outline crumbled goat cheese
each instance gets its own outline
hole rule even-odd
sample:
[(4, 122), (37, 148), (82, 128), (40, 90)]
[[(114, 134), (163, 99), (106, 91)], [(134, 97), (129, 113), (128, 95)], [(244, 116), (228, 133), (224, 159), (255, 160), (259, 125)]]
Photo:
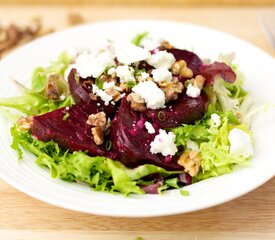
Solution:
[(136, 85), (136, 86), (132, 88), (132, 91), (139, 94), (144, 98), (147, 108), (154, 109), (159, 109), (165, 107), (165, 95), (163, 91), (152, 81), (144, 81), (146, 82), (141, 82)]
[(215, 125), (218, 127), (221, 125), (221, 119), (219, 115), (215, 113), (213, 113), (212, 115), (211, 113), (211, 118)]
[(158, 40), (151, 38), (144, 38), (141, 42), (141, 44), (140, 45), (145, 49), (149, 51), (151, 51), (159, 47), (160, 45), (160, 40)]
[(173, 54), (169, 53), (166, 51), (160, 51), (153, 54), (151, 54), (148, 58), (147, 60), (148, 64), (156, 68), (161, 68), (170, 69), (172, 65), (175, 61)]
[(103, 84), (103, 88), (104, 90), (107, 89), (114, 87), (115, 87), (115, 82), (113, 81), (109, 82), (104, 82)]
[(229, 132), (228, 139), (230, 143), (230, 153), (235, 155), (240, 156), (248, 157), (252, 156), (254, 152), (251, 139), (249, 134), (240, 129), (236, 128), (234, 128)]
[(149, 74), (145, 72), (141, 72), (140, 76), (137, 77), (137, 80), (141, 82), (141, 81), (145, 81), (150, 75)]
[(66, 95), (61, 95), (60, 98), (60, 100), (64, 101), (66, 97), (64, 96)]
[(116, 69), (116, 73), (119, 78), (120, 78), (120, 82), (125, 82), (132, 81), (136, 82), (136, 81), (133, 75), (133, 69), (128, 67), (127, 65), (123, 66), (118, 66)]
[(116, 72), (116, 70), (113, 66), (112, 68), (108, 69), (107, 74), (110, 75), (111, 75)]
[(155, 132), (155, 130), (153, 126), (150, 122), (146, 121), (145, 123), (145, 127), (147, 130), (149, 134), (154, 134)]
[(191, 140), (188, 140), (186, 143), (187, 150), (188, 149), (190, 149), (195, 151), (199, 151), (199, 145), (195, 142)]
[(201, 91), (198, 87), (191, 85), (193, 84), (188, 84), (186, 93), (187, 95), (188, 96), (194, 98), (196, 98), (200, 96)]
[(152, 71), (153, 78), (155, 82), (171, 82), (172, 78), (172, 76), (171, 72), (164, 68), (157, 68)]
[(159, 134), (155, 136), (154, 140), (151, 142), (150, 147), (150, 152), (154, 154), (160, 153), (164, 156), (172, 155), (170, 156), (176, 155), (177, 149), (175, 142), (174, 142), (176, 137), (174, 133), (170, 132), (167, 133), (165, 130), (160, 129), (159, 132)]
[(137, 62), (147, 59), (149, 55), (149, 52), (146, 50), (131, 43), (127, 42), (128, 43), (118, 43), (115, 47), (115, 52), (117, 59), (120, 63), (126, 64), (128, 65)]
[(112, 99), (113, 99), (111, 95), (109, 95), (104, 91), (100, 89), (94, 84), (92, 85), (93, 89), (92, 87), (93, 94), (94, 94), (100, 97), (104, 103), (105, 106), (108, 106), (110, 101), (112, 101)]
[(75, 61), (75, 66), (78, 72), (82, 78), (86, 78), (91, 76), (95, 78), (99, 77), (104, 71), (106, 68), (115, 65), (114, 59), (114, 55), (110, 52), (106, 51), (100, 53), (96, 56), (91, 54), (89, 54), (86, 52), (83, 53), (78, 56)]

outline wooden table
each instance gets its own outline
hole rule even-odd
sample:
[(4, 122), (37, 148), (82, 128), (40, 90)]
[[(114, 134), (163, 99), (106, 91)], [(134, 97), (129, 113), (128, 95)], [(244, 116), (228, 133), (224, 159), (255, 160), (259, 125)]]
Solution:
[[(138, 236), (142, 236), (145, 240), (184, 239), (189, 240), (226, 239), (275, 239), (275, 177), (261, 187), (244, 196), (219, 206), (192, 213), (167, 217), (141, 219), (111, 218), (84, 214), (58, 208), (36, 200), (16, 190), (0, 180), (0, 239), (5, 240), (56, 239), (54, 240), (105, 239), (133, 240)], [(200, 24), (222, 30), (240, 37), (254, 44), (275, 56), (275, 52), (270, 48), (263, 36), (256, 18), (257, 9), (251, 8), (172, 8), (116, 7), (112, 8), (103, 6), (77, 8), (55, 7), (27, 7), (21, 8), (14, 6), (0, 6), (0, 21), (5, 23), (12, 22), (25, 22), (34, 16), (42, 16), (46, 25), (59, 29), (67, 27), (67, 13), (80, 12), (88, 22), (111, 19), (147, 18), (176, 20)]]

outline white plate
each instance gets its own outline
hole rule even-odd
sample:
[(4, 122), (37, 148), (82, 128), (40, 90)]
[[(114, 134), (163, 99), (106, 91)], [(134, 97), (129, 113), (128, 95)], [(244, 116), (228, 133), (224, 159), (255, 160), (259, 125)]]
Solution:
[[(255, 155), (252, 160), (251, 166), (237, 170), (230, 174), (214, 178), (186, 187), (190, 194), (189, 198), (181, 196), (178, 190), (173, 190), (163, 195), (134, 195), (127, 197), (94, 191), (87, 187), (77, 184), (67, 183), (57, 179), (51, 179), (48, 170), (35, 165), (33, 155), (26, 153), (24, 159), (18, 163), (16, 153), (10, 148), (11, 138), (9, 132), (10, 124), (0, 116), (1, 127), (0, 132), (1, 137), (0, 152), (0, 170), (1, 178), (19, 190), (48, 203), (73, 210), (100, 215), (134, 217), (146, 217), (184, 213), (209, 207), (220, 204), (240, 196), (256, 188), (274, 176), (275, 168), (274, 158), (275, 154), (274, 140), (275, 132), (275, 112), (273, 108), (268, 112), (259, 114), (253, 121), (252, 128), (255, 135)], [(246, 88), (256, 96), (255, 100), (264, 99), (275, 104), (275, 68), (274, 59), (259, 49), (248, 43), (227, 34), (206, 28), (182, 23), (157, 21), (115, 21), (81, 26), (46, 36), (20, 48), (0, 62), (1, 87), (0, 92), (0, 97), (13, 96), (18, 94), (11, 82), (11, 78), (16, 79), (25, 84), (29, 85), (32, 70), (37, 66), (45, 64), (56, 57), (62, 50), (74, 47), (95, 47), (101, 45), (106, 38), (130, 38), (138, 32), (148, 31), (163, 37), (178, 47), (187, 48), (193, 48), (200, 57), (208, 57), (215, 59), (219, 53), (225, 53), (236, 52), (236, 61), (247, 77)]]

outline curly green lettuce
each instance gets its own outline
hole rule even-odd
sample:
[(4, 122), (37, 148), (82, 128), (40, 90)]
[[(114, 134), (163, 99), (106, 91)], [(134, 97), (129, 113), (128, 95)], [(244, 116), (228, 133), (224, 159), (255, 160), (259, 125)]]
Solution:
[[(144, 193), (143, 189), (136, 184), (144, 184), (143, 178), (149, 175), (157, 173), (167, 178), (165, 186), (167, 188), (170, 186), (177, 187), (177, 182), (172, 176), (181, 172), (167, 171), (164, 169), (150, 164), (146, 164), (133, 169), (126, 168), (122, 163), (108, 158), (98, 156), (94, 157), (88, 156), (86, 152), (78, 151), (71, 153), (60, 148), (57, 143), (52, 141), (46, 142), (39, 141), (33, 138), (31, 134), (27, 131), (20, 131), (15, 124), (11, 129), (11, 133), (13, 138), (12, 148), (17, 151), (19, 158), (22, 158), (23, 154), (21, 147), (36, 155), (36, 163), (39, 165), (48, 167), (52, 178), (59, 178), (66, 181), (72, 182), (79, 181), (87, 184), (96, 190), (101, 191), (116, 192), (120, 192), (126, 195), (131, 193), (140, 194)], [(170, 175), (172, 178), (169, 180)]]

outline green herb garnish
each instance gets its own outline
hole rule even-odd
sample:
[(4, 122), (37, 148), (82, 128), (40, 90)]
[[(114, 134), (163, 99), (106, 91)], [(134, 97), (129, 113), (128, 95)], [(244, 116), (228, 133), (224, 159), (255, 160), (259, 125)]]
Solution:
[(137, 46), (140, 46), (142, 40), (147, 36), (148, 36), (149, 33), (148, 32), (145, 32), (141, 33), (136, 35), (136, 36), (132, 41), (133, 44)]
[(102, 79), (98, 78), (95, 79), (95, 84), (98, 88), (102, 90), (103, 89), (104, 81)]
[(157, 116), (160, 121), (165, 121), (166, 117), (163, 111), (159, 111)]
[(107, 141), (106, 146), (106, 150), (109, 151), (110, 151), (112, 147), (112, 143), (109, 139), (109, 141)]
[(132, 81), (127, 81), (126, 84), (126, 88), (132, 88), (136, 86), (138, 84), (136, 82)]
[(65, 121), (67, 120), (70, 115), (69, 112), (65, 112), (67, 113), (63, 116), (62, 120)]
[(181, 189), (180, 190), (180, 194), (183, 196), (189, 196), (190, 194), (187, 190)]

